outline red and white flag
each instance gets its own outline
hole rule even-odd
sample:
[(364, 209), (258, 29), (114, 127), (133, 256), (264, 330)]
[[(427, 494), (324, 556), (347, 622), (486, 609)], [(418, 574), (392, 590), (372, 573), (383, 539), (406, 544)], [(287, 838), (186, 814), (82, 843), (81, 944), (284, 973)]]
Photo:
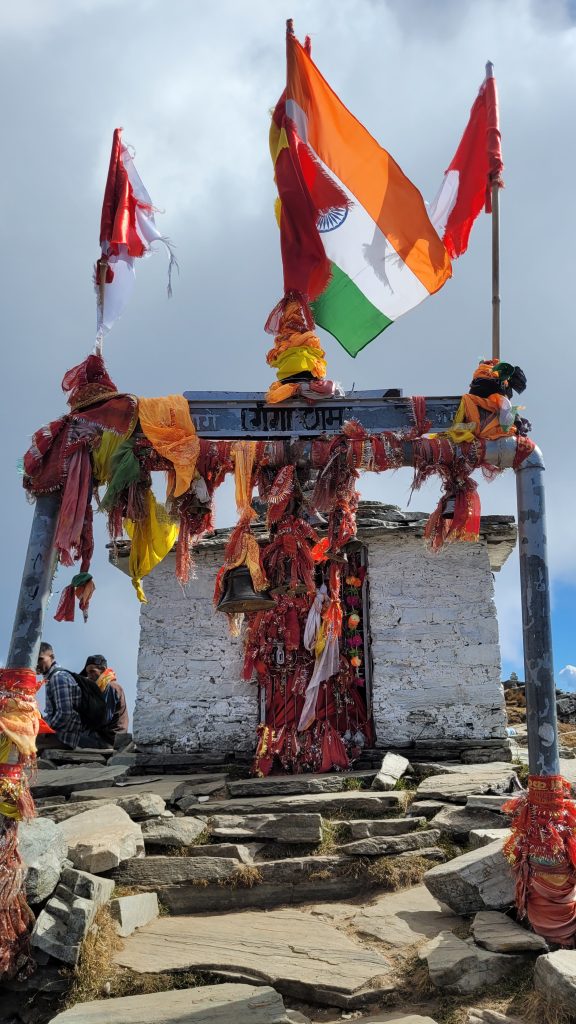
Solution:
[(153, 241), (163, 242), (169, 256), (168, 295), (171, 296), (171, 273), (176, 261), (169, 241), (159, 232), (154, 219), (155, 208), (147, 191), (135, 168), (132, 154), (122, 140), (122, 129), (118, 128), (114, 132), (109, 168), (102, 209), (100, 235), (101, 255), (95, 267), (95, 286), (97, 294), (97, 351), (101, 348), (103, 338), (123, 312), (133, 289), (135, 277), (135, 260), (149, 254)]
[(466, 251), (472, 226), (483, 207), (488, 214), (492, 210), (491, 189), (493, 184), (503, 187), (502, 173), (503, 167), (496, 82), (492, 72), (492, 65), (488, 63), (486, 76), (471, 110), (469, 121), (456, 152), (447, 170), (438, 194), (429, 209), (430, 219), (442, 239), (451, 258), (455, 259)]

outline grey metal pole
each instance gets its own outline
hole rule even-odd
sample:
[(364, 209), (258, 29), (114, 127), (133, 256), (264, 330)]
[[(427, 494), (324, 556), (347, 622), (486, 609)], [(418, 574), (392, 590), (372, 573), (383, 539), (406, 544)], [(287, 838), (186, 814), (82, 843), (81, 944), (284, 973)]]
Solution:
[(54, 542), (61, 500), (61, 494), (56, 492), (37, 497), (34, 513), (8, 655), (6, 665), (11, 668), (36, 668), (44, 620), (57, 560)]
[(536, 448), (522, 464), (516, 473), (517, 493), (520, 569), (527, 715), (529, 764), (530, 774), (547, 776), (560, 774), (555, 685), (553, 662), (550, 600), (547, 554), (543, 457), (540, 449)]

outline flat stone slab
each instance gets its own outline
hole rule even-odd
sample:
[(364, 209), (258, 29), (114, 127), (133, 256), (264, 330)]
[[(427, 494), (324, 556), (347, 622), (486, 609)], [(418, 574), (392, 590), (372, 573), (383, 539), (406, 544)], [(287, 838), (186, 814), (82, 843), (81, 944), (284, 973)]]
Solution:
[(250, 847), (248, 845), (229, 843), (211, 843), (207, 844), (196, 844), (188, 848), (186, 852), (187, 857), (214, 857), (234, 859), (241, 863), (248, 865), (254, 865), (254, 857)]
[(296, 795), (314, 793), (328, 793), (346, 791), (349, 779), (359, 780), (369, 786), (376, 773), (375, 771), (353, 771), (349, 772), (318, 774), (306, 774), (294, 776), (270, 776), (263, 778), (256, 778), (228, 781), (227, 788), (232, 798), (266, 796)]
[(352, 819), (345, 821), (333, 821), (334, 826), (342, 826), (348, 829), (351, 840), (361, 839), (371, 836), (399, 836), (423, 828), (426, 824), (426, 817), (395, 818), (381, 819)]
[[(376, 938), (393, 949), (417, 944), (425, 938), (434, 938), (440, 931), (450, 929), (461, 923), (460, 917), (452, 913), (430, 894), (424, 885), (419, 885), (412, 888), (379, 896), (359, 910), (352, 905), (350, 914), (344, 911), (347, 922), (358, 934)], [(317, 908), (312, 907), (311, 913), (322, 913), (322, 907)]]
[(51, 762), (55, 765), (79, 765), (94, 764), (105, 765), (114, 752), (112, 748), (106, 751), (95, 749), (83, 748), (71, 750), (58, 749), (54, 748), (43, 751), (43, 757)]
[(446, 805), (432, 820), (432, 825), (435, 829), (439, 829), (442, 834), (455, 842), (467, 842), (470, 830), (480, 828), (500, 828), (503, 822), (502, 816), (498, 813), (486, 810), (476, 809), (472, 810), (465, 806)]
[(410, 805), (406, 813), (410, 816), (422, 816), (429, 820), (442, 810), (446, 805), (444, 802), (435, 800), (415, 800)]
[(570, 950), (560, 950), (538, 957), (535, 967), (534, 978), (534, 985), (536, 990), (555, 1007), (560, 1006), (571, 1014), (576, 1014), (576, 951)]
[(144, 892), (136, 894), (119, 897), (111, 900), (109, 907), (111, 915), (115, 923), (115, 927), (118, 934), (123, 937), (131, 935), (136, 929), (149, 923), (159, 916), (158, 898), (156, 892)]
[(56, 826), (52, 821), (42, 818), (36, 818), (29, 821), (20, 822), (18, 828), (18, 848), (27, 870), (25, 885), (27, 898), (31, 904), (39, 903), (51, 895), (58, 883), (63, 864), (67, 856), (68, 845), (65, 837), (59, 833)]
[(108, 787), (127, 776), (128, 770), (127, 766), (110, 766), (96, 765), (92, 767), (66, 767), (56, 768), (52, 771), (39, 771), (31, 784), (32, 796), (44, 797), (59, 795), (69, 796), (73, 793), (79, 793), (84, 790), (100, 789), (102, 787)]
[(278, 797), (265, 797), (227, 800), (214, 802), (206, 805), (202, 808), (204, 815), (209, 813), (241, 815), (262, 814), (302, 813), (334, 814), (345, 819), (347, 812), (359, 813), (364, 817), (380, 817), (394, 811), (404, 811), (405, 798), (403, 792), (375, 792), (345, 791), (339, 793), (309, 794)]
[(115, 870), (114, 878), (117, 883), (123, 885), (152, 886), (181, 885), (187, 883), (194, 885), (210, 882), (220, 882), (230, 878), (238, 871), (239, 863), (236, 859), (220, 857), (184, 857), (148, 856), (128, 860)]
[(322, 819), (320, 814), (297, 814), (286, 813), (280, 814), (223, 815), (219, 814), (211, 815), (209, 820), (211, 835), (215, 837), (237, 839), (259, 839), (263, 838), (285, 843), (319, 843), (322, 837)]
[(491, 828), (489, 829), (474, 829), (470, 831), (468, 838), (469, 845), (471, 849), (476, 849), (498, 842), (503, 846), (505, 842), (511, 835), (511, 830), (507, 828)]
[(509, 794), (495, 795), (473, 795), (469, 796), (466, 803), (466, 807), (471, 810), (485, 811), (484, 810), (500, 813), (506, 818), (507, 817), (502, 810), (503, 805), (511, 798)]
[(70, 800), (111, 799), (124, 795), (132, 794), (155, 793), (168, 803), (175, 788), (191, 776), (180, 774), (156, 776), (152, 775), (138, 776), (126, 774), (120, 777), (118, 787), (113, 780), (102, 787), (85, 789), (77, 794), (71, 793)]
[(156, 817), (142, 822), (141, 827), (145, 845), (151, 845), (163, 847), (185, 847), (192, 846), (197, 838), (206, 830), (205, 822), (192, 817)]
[(89, 810), (59, 823), (56, 828), (68, 844), (68, 856), (75, 868), (98, 874), (117, 867), (120, 863), (144, 853), (144, 842), (140, 825), (132, 821), (125, 811), (113, 804)]
[(514, 879), (510, 866), (503, 855), (501, 842), (496, 842), (485, 847), (471, 851), (447, 862), (436, 866), (426, 873), (423, 881), (430, 892), (439, 900), (451, 908), (455, 913), (467, 915), (483, 910), (504, 910), (514, 903)]
[(514, 769), (508, 763), (495, 763), (463, 766), (463, 770), (448, 774), (432, 776), (421, 781), (417, 790), (417, 799), (434, 799), (452, 803), (466, 804), (468, 796), (475, 795), (512, 793), (515, 787), (520, 792), (520, 785)]
[(290, 1024), (281, 995), (268, 986), (258, 986), (228, 983), (197, 988), (174, 990), (77, 1004), (52, 1019), (52, 1024), (197, 1024), (253, 1024)]
[(188, 969), (204, 971), (231, 972), (246, 979), (257, 978), (271, 985), (284, 995), (326, 1005), (354, 1008), (395, 989), (390, 965), (379, 953), (360, 947), (337, 929), (296, 910), (282, 909), (265, 913), (250, 912), (202, 917), (160, 918), (128, 938), (123, 949), (115, 955), (115, 962), (140, 974)]
[(422, 831), (398, 836), (374, 836), (348, 843), (342, 844), (339, 848), (340, 852), (350, 856), (362, 856), (375, 857), (388, 856), (415, 851), (433, 846), (440, 840), (440, 832), (432, 829)]
[(544, 953), (548, 952), (548, 946), (545, 940), (540, 936), (519, 925), (506, 915), (498, 912), (490, 911), (484, 911), (476, 914), (472, 926), (472, 932), (475, 942), (484, 948), (495, 952), (506, 953), (520, 953), (527, 952)]

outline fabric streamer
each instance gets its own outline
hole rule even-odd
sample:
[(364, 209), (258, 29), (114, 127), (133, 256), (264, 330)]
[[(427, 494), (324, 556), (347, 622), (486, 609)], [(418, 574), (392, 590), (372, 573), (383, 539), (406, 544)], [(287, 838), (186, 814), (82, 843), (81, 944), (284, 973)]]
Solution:
[(570, 784), (560, 776), (529, 776), (528, 793), (503, 805), (503, 811), (512, 815), (510, 838), (504, 843), (504, 852), (513, 867), (516, 878), (516, 904), (520, 918), (527, 917), (534, 930), (549, 941), (570, 948), (574, 948), (576, 936), (576, 803), (571, 797)]
[(35, 695), (42, 684), (38, 684), (34, 671), (30, 669), (6, 669), (0, 669), (0, 734), (16, 747), (20, 756), (26, 760), (35, 758), (35, 739), (38, 732), (40, 717)]
[(131, 546), (129, 564), (129, 571), (138, 599), (141, 603), (148, 603), (142, 585), (142, 580), (171, 550), (177, 538), (178, 528), (167, 516), (164, 508), (158, 503), (150, 489), (147, 499), (148, 516), (144, 521), (136, 522), (126, 519), (124, 524), (126, 531), (131, 539)]
[(191, 417), (187, 400), (181, 395), (172, 395), (161, 398), (139, 398), (139, 417), (142, 430), (157, 452), (174, 466), (175, 482), (172, 496), (178, 497), (188, 490), (193, 479), (200, 450), (200, 443)]
[(306, 624), (304, 636), (304, 645), (308, 651), (315, 651), (316, 655), (313, 673), (306, 689), (305, 700), (298, 724), (298, 731), (304, 731), (315, 721), (315, 711), (320, 684), (338, 673), (340, 662), (340, 656), (338, 639), (331, 622), (327, 625), (319, 651), (317, 647), (322, 622), (321, 615), (322, 606), (328, 601), (327, 589), (324, 584), (318, 591), (310, 610)]

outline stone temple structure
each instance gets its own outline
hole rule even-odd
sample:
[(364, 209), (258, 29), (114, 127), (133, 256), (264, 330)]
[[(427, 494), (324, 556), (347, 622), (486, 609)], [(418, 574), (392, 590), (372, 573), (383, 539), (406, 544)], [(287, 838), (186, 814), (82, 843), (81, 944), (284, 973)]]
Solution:
[[(501, 760), (508, 757), (497, 620), (493, 596), (493, 573), (499, 570), (517, 543), (513, 517), (493, 516), (482, 518), (480, 542), (448, 545), (440, 554), (428, 554), (421, 539), (427, 515), (407, 512), (375, 502), (360, 502), (357, 538), (367, 570), (363, 615), (366, 674), (366, 700), (373, 719), (377, 747), (465, 760)], [(134, 737), (140, 748), (156, 753), (221, 753), (250, 755), (254, 750), (260, 713), (257, 685), (241, 680), (242, 642), (229, 636), (226, 617), (213, 611), (212, 599), (215, 578), (230, 531), (218, 530), (200, 544), (195, 553), (196, 577), (184, 591), (174, 576), (174, 554), (169, 555), (145, 580), (148, 603), (141, 608), (137, 696), (134, 717)], [(130, 544), (126, 541), (110, 557), (127, 572)]]

